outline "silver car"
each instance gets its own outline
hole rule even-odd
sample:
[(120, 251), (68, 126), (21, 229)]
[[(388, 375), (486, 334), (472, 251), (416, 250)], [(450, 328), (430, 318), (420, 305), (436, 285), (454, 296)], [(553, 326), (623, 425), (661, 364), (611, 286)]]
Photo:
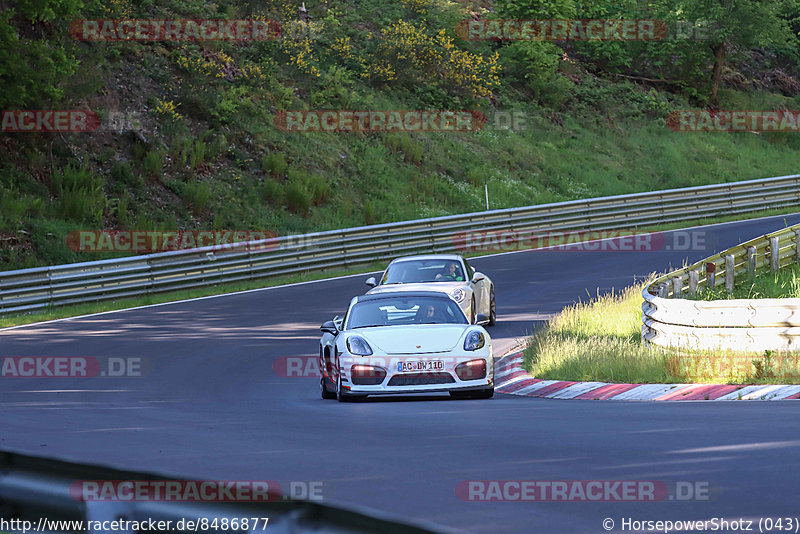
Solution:
[[(372, 294), (396, 291), (437, 291), (446, 293), (457, 302), (472, 324), (494, 325), (496, 321), (496, 309), (494, 287), (490, 278), (482, 273), (475, 271), (464, 257), (453, 254), (439, 254), (435, 255), (421, 255), (397, 258), (391, 262), (383, 274), (379, 284), (373, 276), (366, 280), (366, 284), (373, 288), (366, 293)], [(477, 320), (478, 313), (484, 316), (481, 321)]]

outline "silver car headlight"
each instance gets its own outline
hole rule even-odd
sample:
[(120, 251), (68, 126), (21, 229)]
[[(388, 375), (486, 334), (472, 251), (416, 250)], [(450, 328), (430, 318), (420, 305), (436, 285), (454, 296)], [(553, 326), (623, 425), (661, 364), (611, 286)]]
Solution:
[(354, 335), (347, 338), (346, 342), (348, 350), (351, 354), (362, 356), (368, 356), (374, 354), (370, 346), (364, 338), (359, 336)]
[(477, 330), (473, 330), (467, 334), (464, 344), (464, 350), (469, 351), (474, 351), (483, 348), (485, 345), (485, 337), (482, 332)]
[(450, 295), (457, 303), (461, 303), (464, 299), (466, 295), (466, 292), (461, 288), (456, 288), (456, 289), (452, 291)]

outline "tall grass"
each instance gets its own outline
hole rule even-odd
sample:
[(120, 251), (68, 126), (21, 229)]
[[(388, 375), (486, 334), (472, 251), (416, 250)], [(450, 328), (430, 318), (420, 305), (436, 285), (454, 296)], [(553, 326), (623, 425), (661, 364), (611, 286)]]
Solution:
[(696, 382), (719, 383), (800, 383), (800, 353), (751, 353), (736, 351), (693, 351), (669, 349), (646, 345), (641, 342), (641, 309), (643, 285), (636, 285), (618, 293), (604, 294), (588, 302), (580, 302), (566, 308), (532, 336), (524, 353), (524, 364), (537, 378), (563, 380), (638, 383), (675, 383)]
[(773, 298), (800, 298), (800, 265), (792, 265), (773, 272), (767, 272), (761, 273), (751, 279), (741, 275), (736, 283), (732, 292), (728, 292), (724, 287), (713, 290), (703, 290), (698, 292), (695, 298), (699, 300), (744, 299)]

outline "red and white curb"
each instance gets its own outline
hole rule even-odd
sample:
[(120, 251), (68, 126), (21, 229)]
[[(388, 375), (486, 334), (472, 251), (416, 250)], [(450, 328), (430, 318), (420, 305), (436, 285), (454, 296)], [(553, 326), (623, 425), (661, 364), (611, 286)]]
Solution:
[(614, 400), (660, 401), (707, 400), (721, 401), (728, 400), (781, 400), (800, 399), (800, 385), (729, 385), (707, 384), (632, 384), (593, 382), (580, 382), (536, 379), (527, 371), (522, 368), (522, 351), (504, 357), (495, 368), (495, 391), (499, 393), (557, 399)]

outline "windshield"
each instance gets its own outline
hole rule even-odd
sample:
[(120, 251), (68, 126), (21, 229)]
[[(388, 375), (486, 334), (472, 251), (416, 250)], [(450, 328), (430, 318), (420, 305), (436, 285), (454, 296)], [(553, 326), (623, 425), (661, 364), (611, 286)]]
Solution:
[(417, 324), (468, 324), (467, 319), (457, 304), (449, 298), (443, 297), (399, 297), (365, 301), (357, 303), (350, 309), (347, 320), (347, 329), (353, 329), (378, 326), (391, 326)]
[(416, 260), (397, 262), (390, 265), (384, 275), (380, 285), (393, 284), (461, 281), (465, 280), (463, 270), (459, 261), (455, 260), (432, 259), (428, 260)]

